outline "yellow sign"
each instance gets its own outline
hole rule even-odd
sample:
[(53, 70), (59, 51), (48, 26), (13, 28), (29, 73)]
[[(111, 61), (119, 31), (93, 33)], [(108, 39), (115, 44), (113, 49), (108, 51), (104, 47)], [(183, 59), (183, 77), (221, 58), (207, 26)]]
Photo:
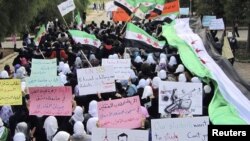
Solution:
[(17, 79), (7, 79), (3, 80), (0, 80), (0, 105), (22, 105), (22, 98), (21, 85), (21, 81)]

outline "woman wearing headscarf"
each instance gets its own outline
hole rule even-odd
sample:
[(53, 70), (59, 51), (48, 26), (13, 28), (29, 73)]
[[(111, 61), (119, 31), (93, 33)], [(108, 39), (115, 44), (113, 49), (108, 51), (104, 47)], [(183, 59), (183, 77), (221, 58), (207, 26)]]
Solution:
[(5, 127), (3, 122), (1, 118), (0, 119), (0, 141), (9, 141), (10, 140), (10, 136), (9, 129)]
[(8, 79), (9, 77), (9, 75), (7, 71), (3, 70), (0, 74), (0, 78), (3, 79)]
[(67, 132), (71, 134), (73, 133), (73, 128), (74, 124), (78, 121), (83, 122), (84, 120), (84, 115), (83, 117), (84, 112), (83, 114), (83, 108), (79, 106), (76, 106), (74, 110), (73, 115), (71, 117), (69, 121), (69, 124), (67, 126)]
[(13, 138), (13, 141), (26, 141), (25, 135), (21, 132), (17, 133), (16, 133)]
[(74, 133), (71, 137), (71, 141), (91, 141), (91, 136), (86, 134), (86, 132), (84, 128), (84, 124), (83, 126), (82, 122), (78, 121), (74, 124)]
[(178, 82), (187, 82), (187, 79), (184, 73), (180, 73), (182, 74), (179, 74), (178, 78)]
[(94, 117), (90, 118), (87, 122), (87, 127), (86, 125), (87, 129), (87, 133), (90, 135), (91, 135), (93, 130), (95, 129), (93, 128), (97, 128), (98, 117)]
[(134, 96), (137, 92), (137, 88), (134, 84), (130, 84), (128, 87), (127, 92), (127, 97), (129, 97)]
[(88, 111), (88, 113), (84, 114), (84, 124), (86, 128), (86, 125), (89, 119), (93, 117), (98, 117), (97, 100), (96, 102), (96, 100), (92, 100), (89, 104)]
[(139, 72), (143, 63), (143, 61), (141, 57), (141, 56), (136, 56), (134, 60), (133, 62), (132, 60), (132, 62), (135, 67), (137, 71), (138, 72)]
[(144, 89), (142, 96), (140, 99), (141, 99), (141, 105), (147, 107), (145, 108), (151, 107), (152, 103), (151, 102), (151, 98), (154, 98), (153, 93), (152, 87), (150, 86), (145, 86)]
[(156, 66), (156, 72), (159, 72), (161, 70), (167, 70), (167, 63), (165, 58), (161, 58), (159, 63), (160, 64)]
[(80, 57), (76, 57), (75, 64), (75, 69), (78, 69), (83, 68), (83, 64), (81, 58)]
[(158, 74), (158, 77), (163, 81), (167, 80), (167, 72), (164, 70), (160, 70)]
[(171, 56), (169, 61), (168, 64), (168, 70), (173, 73), (176, 69), (177, 61), (175, 57), (176, 56)]
[(141, 99), (144, 89), (144, 88), (146, 85), (146, 80), (144, 79), (140, 79), (140, 80), (137, 86), (137, 96), (138, 94)]
[(47, 117), (44, 123), (44, 126), (43, 126), (45, 130), (46, 136), (48, 141), (52, 141), (53, 136), (57, 133), (58, 129), (58, 125), (57, 120), (54, 116), (50, 116), (48, 117)]
[(69, 141), (70, 137), (70, 134), (64, 131), (60, 131), (53, 137), (52, 141)]
[(15, 131), (15, 133), (19, 133), (20, 132), (24, 134), (27, 141), (28, 140), (30, 139), (29, 130), (28, 126), (26, 122), (21, 122), (17, 124)]
[(7, 125), (9, 125), (9, 119), (13, 114), (13, 112), (11, 106), (6, 105), (1, 107), (0, 108), (0, 119)]

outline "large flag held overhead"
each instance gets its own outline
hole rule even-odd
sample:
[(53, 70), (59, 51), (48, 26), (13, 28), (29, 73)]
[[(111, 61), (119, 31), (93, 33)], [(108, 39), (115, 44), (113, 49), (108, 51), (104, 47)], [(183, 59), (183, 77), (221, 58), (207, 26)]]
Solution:
[(76, 43), (80, 43), (84, 45), (93, 46), (91, 47), (99, 48), (101, 44), (100, 40), (99, 40), (94, 36), (96, 35), (92, 35), (87, 33), (83, 31), (77, 30), (68, 30), (72, 37), (75, 42)]
[(170, 24), (163, 26), (163, 36), (167, 38), (170, 45), (178, 49), (179, 54), (181, 59), (183, 63), (190, 72), (204, 79), (209, 77), (214, 85), (214, 96), (212, 100), (209, 105), (209, 117), (213, 124), (250, 124), (250, 108), (250, 101), (231, 80), (209, 55), (199, 35), (195, 34), (189, 26), (189, 20), (180, 19)]
[(79, 10), (76, 16), (75, 15), (75, 20), (77, 24), (77, 27), (80, 31), (83, 23), (79, 12)]
[(116, 5), (122, 8), (123, 9), (130, 15), (135, 11), (136, 7), (136, 5), (134, 4), (136, 4), (134, 0), (115, 0), (114, 3)]
[(142, 29), (131, 23), (128, 23), (127, 25), (125, 39), (124, 43), (126, 46), (127, 47), (135, 47), (147, 49), (163, 49), (164, 46), (166, 42), (164, 41), (159, 41), (153, 37), (148, 34), (147, 32)]
[(63, 16), (74, 10), (76, 8), (73, 0), (68, 0), (64, 2), (62, 2), (62, 3), (58, 5), (58, 8), (62, 16)]
[(143, 19), (147, 18), (150, 14), (150, 12), (154, 9), (155, 5), (155, 3), (151, 2), (143, 2), (145, 3), (140, 3), (140, 4), (135, 12), (135, 16), (141, 19)]
[(41, 40), (41, 39), (46, 33), (45, 25), (42, 25), (39, 30), (34, 40), (36, 46), (38, 46)]

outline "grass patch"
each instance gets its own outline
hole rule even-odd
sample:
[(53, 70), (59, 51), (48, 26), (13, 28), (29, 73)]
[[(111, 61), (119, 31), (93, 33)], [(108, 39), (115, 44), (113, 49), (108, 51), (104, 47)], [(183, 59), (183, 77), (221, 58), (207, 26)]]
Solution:
[(239, 60), (249, 60), (250, 62), (250, 53), (249, 49), (248, 51), (246, 47), (247, 46), (247, 42), (243, 41), (239, 42), (238, 43), (239, 48), (237, 49), (236, 50), (235, 54), (235, 58)]

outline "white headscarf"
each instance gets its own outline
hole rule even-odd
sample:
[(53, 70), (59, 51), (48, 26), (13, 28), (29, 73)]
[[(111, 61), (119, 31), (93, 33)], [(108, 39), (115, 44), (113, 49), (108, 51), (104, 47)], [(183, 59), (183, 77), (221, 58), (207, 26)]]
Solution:
[(161, 80), (163, 80), (167, 78), (167, 74), (165, 70), (160, 70), (160, 73), (159, 71), (158, 75)]
[(204, 88), (204, 93), (207, 94), (211, 92), (211, 87), (209, 85), (205, 85)]
[(141, 57), (142, 56), (136, 56), (136, 59), (135, 57), (134, 62), (138, 63), (142, 63), (143, 61)]
[(160, 59), (165, 59), (165, 61), (167, 61), (167, 57), (165, 53), (161, 53), (160, 55)]
[(97, 101), (93, 100), (89, 103), (89, 108), (88, 113), (93, 117), (98, 117), (98, 112), (97, 105)]
[(142, 88), (144, 88), (146, 85), (146, 80), (144, 79), (140, 79), (140, 80), (137, 86), (137, 89)]
[(113, 56), (114, 55), (110, 55), (109, 54), (108, 59), (114, 59)]
[(124, 59), (130, 59), (130, 55), (128, 53), (124, 53), (123, 56)]
[(21, 67), (17, 69), (15, 75), (16, 78), (19, 79), (24, 79), (26, 74), (26, 70)]
[(177, 64), (176, 58), (173, 56), (171, 56), (169, 61), (168, 64), (169, 66), (173, 66)]
[(62, 71), (65, 75), (69, 73), (71, 73), (71, 71), (69, 65), (70, 64), (65, 63), (63, 67)]
[(44, 123), (43, 129), (44, 128), (45, 128), (45, 132), (47, 137), (47, 140), (51, 141), (52, 139), (52, 138), (57, 131), (58, 127), (57, 119), (53, 116), (48, 116), (50, 117), (47, 117)]
[(28, 126), (26, 122), (21, 122), (17, 124), (15, 129), (15, 133), (19, 133), (20, 132), (24, 134), (26, 136), (28, 136)]
[(58, 71), (61, 72), (62, 71), (64, 66), (64, 62), (60, 61), (62, 62), (59, 62)]
[(70, 134), (64, 131), (61, 131), (57, 133), (54, 137), (52, 141), (68, 141), (70, 137)]
[(118, 54), (113, 54), (113, 59), (119, 59)]
[(82, 61), (80, 57), (76, 57), (75, 63), (75, 67), (80, 68), (82, 67)]
[(184, 66), (181, 64), (179, 64), (175, 72), (176, 73), (180, 73), (184, 72)]
[(85, 132), (87, 131), (85, 131), (83, 123), (79, 121), (75, 122), (75, 123), (73, 128), (74, 132), (73, 136), (79, 136), (77, 137), (82, 136), (87, 133)]
[(0, 78), (5, 78), (3, 79), (9, 78), (9, 75), (7, 71), (3, 70), (0, 75)]
[(191, 82), (196, 83), (201, 83), (201, 80), (197, 77), (193, 77), (191, 80)]
[(153, 91), (151, 86), (145, 86), (142, 97), (140, 98), (143, 99), (144, 99), (148, 97), (153, 95)]
[(166, 64), (166, 60), (163, 58), (161, 58), (159, 64)]
[(148, 78), (146, 80), (146, 86), (150, 86), (151, 82), (151, 80), (152, 79)]
[(17, 134), (16, 132), (13, 138), (13, 141), (26, 141), (25, 135), (21, 132), (18, 132)]
[(67, 76), (61, 72), (62, 73), (59, 73), (60, 78), (61, 82), (63, 85), (67, 83)]
[(186, 82), (187, 80), (185, 74), (181, 73), (183, 74), (179, 74), (178, 79), (179, 82)]
[(74, 111), (74, 115), (73, 113), (72, 118), (76, 123), (78, 121), (83, 122), (84, 120), (83, 114), (83, 110), (80, 106), (76, 106), (76, 107)]
[(153, 59), (153, 55), (151, 54), (149, 54), (147, 58), (146, 63), (151, 64), (156, 64), (155, 60)]
[(130, 78), (132, 79), (136, 79), (137, 77), (134, 71), (135, 70), (130, 69)]
[(97, 128), (97, 124), (98, 118), (97, 117), (94, 117), (90, 118), (87, 122), (87, 127), (86, 125), (87, 129), (87, 133), (90, 134), (91, 134), (94, 128)]
[(159, 77), (154, 77), (152, 81), (152, 87), (155, 89), (159, 88), (160, 82), (161, 82), (161, 78)]
[(91, 54), (89, 58), (89, 61), (96, 59), (96, 56), (93, 54)]

